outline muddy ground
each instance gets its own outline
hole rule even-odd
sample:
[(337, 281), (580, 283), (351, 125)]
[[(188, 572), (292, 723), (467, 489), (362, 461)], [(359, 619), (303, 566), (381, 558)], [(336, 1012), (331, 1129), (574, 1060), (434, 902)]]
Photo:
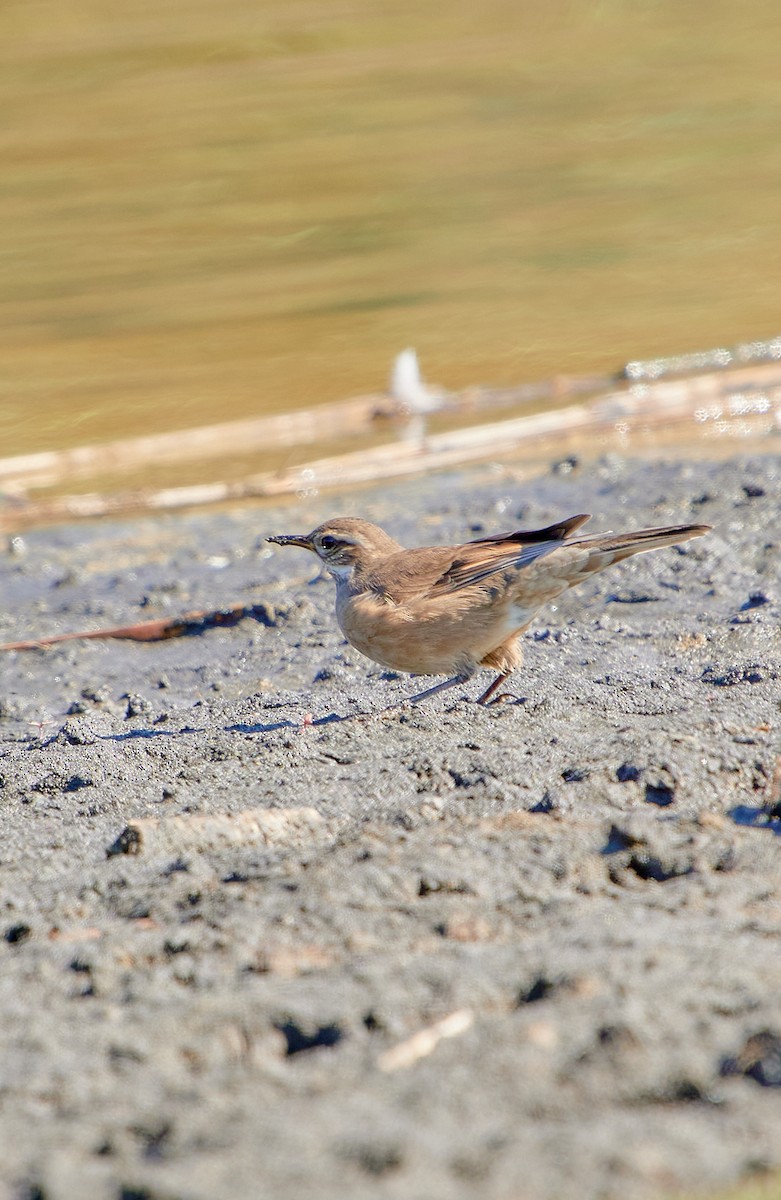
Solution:
[[(25, 1200), (389, 1197), (405, 1200), (655, 1198), (680, 1188), (708, 1190), (781, 1164), (781, 714), (780, 456), (728, 462), (648, 464), (613, 458), (585, 465), (559, 464), (531, 483), (490, 468), (342, 496), (309, 496), (295, 505), (58, 528), (26, 534), (3, 551), (0, 638), (10, 640), (243, 602), (262, 605), (258, 620), (164, 643), (74, 642), (0, 658), (0, 1005), (0, 1191)], [(326, 516), (359, 511), (409, 544), (449, 541), (591, 511), (595, 530), (694, 521), (715, 525), (708, 538), (633, 559), (569, 594), (529, 632), (516, 702), (481, 710), (473, 701), (488, 676), (413, 710), (379, 711), (420, 685), (371, 665), (343, 643), (332, 617), (332, 586), (305, 552), (266, 546), (264, 534), (307, 530)], [(309, 723), (357, 712), (366, 719)]]

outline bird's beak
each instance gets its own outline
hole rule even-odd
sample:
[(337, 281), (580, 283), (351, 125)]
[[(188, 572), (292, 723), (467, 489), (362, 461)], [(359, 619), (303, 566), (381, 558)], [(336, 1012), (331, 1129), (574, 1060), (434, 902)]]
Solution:
[(267, 537), (266, 541), (283, 546), (296, 546), (312, 550), (312, 544), (308, 535), (276, 535)]

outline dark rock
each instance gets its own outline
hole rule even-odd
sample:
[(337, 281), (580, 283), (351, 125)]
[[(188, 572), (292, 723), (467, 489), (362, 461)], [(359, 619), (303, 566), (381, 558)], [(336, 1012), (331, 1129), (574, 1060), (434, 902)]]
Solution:
[(731, 666), (724, 671), (712, 666), (705, 669), (702, 674), (701, 679), (705, 682), (721, 687), (737, 686), (746, 683), (751, 684), (762, 683), (766, 678), (775, 679), (778, 673), (762, 664), (736, 665)]
[(10, 944), (20, 944), (28, 940), (32, 935), (32, 930), (30, 926), (22, 921), (11, 926), (5, 931), (4, 936), (5, 941)]
[(740, 607), (740, 611), (746, 611), (769, 604), (769, 599), (765, 593), (761, 591), (756, 591), (750, 593), (746, 601)]
[(641, 851), (637, 851), (629, 858), (628, 869), (632, 871), (641, 879), (662, 882), (688, 875), (693, 872), (693, 867), (690, 863), (679, 864), (672, 860), (663, 860), (655, 855)]
[(125, 693), (119, 698), (127, 700), (126, 718), (130, 718), (149, 715), (153, 709), (151, 702), (147, 699), (139, 694), (133, 693)]
[(341, 1027), (336, 1024), (329, 1024), (316, 1027), (308, 1031), (292, 1020), (276, 1022), (275, 1027), (282, 1033), (286, 1041), (286, 1055), (290, 1057), (297, 1054), (324, 1047), (332, 1047), (338, 1044), (345, 1036)]
[(750, 1036), (736, 1056), (724, 1059), (720, 1067), (721, 1076), (742, 1075), (752, 1079), (763, 1087), (781, 1087), (781, 1037), (768, 1029)]
[(645, 798), (646, 802), (662, 807), (666, 807), (672, 804), (675, 798), (675, 788), (664, 783), (655, 783), (647, 782), (645, 790)]
[(518, 996), (518, 1005), (530, 1004), (542, 1001), (550, 997), (556, 988), (556, 983), (540, 975), (529, 988), (520, 992)]

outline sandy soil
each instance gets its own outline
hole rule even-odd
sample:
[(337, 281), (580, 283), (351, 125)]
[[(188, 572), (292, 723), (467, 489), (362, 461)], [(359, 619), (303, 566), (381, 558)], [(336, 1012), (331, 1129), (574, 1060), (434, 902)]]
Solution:
[[(780, 458), (768, 457), (717, 464), (640, 464), (613, 458), (520, 484), (508, 472), (481, 470), (342, 497), (304, 497), (297, 506), (35, 531), (3, 553), (0, 636), (8, 640), (244, 601), (266, 604), (264, 619), (164, 643), (85, 642), (2, 656), (0, 739), (1, 1186), (13, 1197), (218, 1200), (238, 1197), (538, 1200), (656, 1197), (680, 1187), (712, 1188), (781, 1163), (781, 811)], [(417, 687), (368, 663), (343, 644), (332, 617), (332, 587), (305, 552), (267, 547), (265, 534), (306, 530), (326, 516), (359, 510), (409, 544), (448, 541), (592, 510), (594, 530), (702, 520), (716, 527), (706, 539), (631, 560), (566, 597), (530, 630), (517, 702), (484, 711), (473, 703), (479, 684), (439, 696), (427, 707), (380, 717), (379, 709)], [(332, 713), (368, 718), (309, 724)]]

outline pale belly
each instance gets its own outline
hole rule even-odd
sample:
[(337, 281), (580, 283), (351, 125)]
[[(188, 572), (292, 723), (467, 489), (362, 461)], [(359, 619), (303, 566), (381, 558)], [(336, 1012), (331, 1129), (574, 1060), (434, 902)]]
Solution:
[(485, 656), (528, 626), (536, 610), (510, 604), (500, 606), (465, 604), (460, 606), (450, 598), (435, 604), (429, 602), (416, 611), (414, 607), (390, 605), (374, 596), (356, 596), (337, 604), (337, 618), (343, 634), (356, 649), (370, 659), (392, 670), (415, 674), (454, 674), (474, 669)]

